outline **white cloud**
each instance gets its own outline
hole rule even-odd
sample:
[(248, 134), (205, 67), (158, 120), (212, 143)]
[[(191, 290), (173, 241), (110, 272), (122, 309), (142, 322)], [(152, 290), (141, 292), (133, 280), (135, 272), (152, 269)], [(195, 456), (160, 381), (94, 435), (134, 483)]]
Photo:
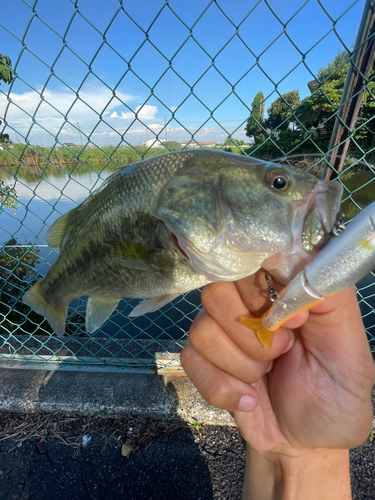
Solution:
[(149, 124), (146, 126), (150, 129), (155, 130), (160, 130), (163, 126), (164, 125), (154, 123), (153, 124)]
[(156, 114), (158, 110), (157, 106), (151, 105), (144, 105), (142, 106), (137, 106), (134, 112), (133, 111), (127, 112), (122, 112), (120, 117), (115, 110), (110, 116), (110, 118), (133, 119), (135, 118), (135, 113), (140, 120), (150, 120), (154, 119)]
[[(10, 126), (16, 129), (18, 133), (26, 135), (33, 123), (32, 118), (35, 114), (35, 121), (48, 131), (56, 134), (65, 121), (65, 116), (68, 112), (67, 118), (74, 126), (79, 120), (81, 130), (92, 130), (99, 120), (99, 116), (104, 110), (110, 111), (119, 106), (120, 102), (128, 102), (134, 100), (135, 96), (116, 91), (117, 99), (112, 99), (112, 92), (107, 88), (93, 86), (79, 92), (78, 100), (76, 94), (67, 90), (47, 90), (43, 92), (44, 101), (36, 91), (28, 91), (21, 94), (11, 93), (9, 97), (10, 103), (6, 118)], [(0, 93), (0, 116), (4, 116), (8, 101), (6, 95)], [(40, 134), (42, 131), (39, 127), (36, 133)]]
[(214, 128), (216, 127), (205, 127), (199, 130), (199, 135), (204, 136), (214, 133), (217, 129)]
[(177, 127), (175, 128), (168, 128), (167, 131), (170, 132), (177, 132), (179, 131), (186, 132), (186, 128), (182, 127)]

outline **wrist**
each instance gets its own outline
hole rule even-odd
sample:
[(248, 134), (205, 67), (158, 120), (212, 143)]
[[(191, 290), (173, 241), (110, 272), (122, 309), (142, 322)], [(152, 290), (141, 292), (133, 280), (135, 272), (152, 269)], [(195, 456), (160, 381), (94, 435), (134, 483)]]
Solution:
[(247, 445), (246, 471), (243, 500), (314, 500), (318, 498), (322, 500), (347, 500), (351, 499), (349, 460), (349, 450), (315, 449), (300, 451), (294, 455), (269, 452), (261, 453), (253, 450)]

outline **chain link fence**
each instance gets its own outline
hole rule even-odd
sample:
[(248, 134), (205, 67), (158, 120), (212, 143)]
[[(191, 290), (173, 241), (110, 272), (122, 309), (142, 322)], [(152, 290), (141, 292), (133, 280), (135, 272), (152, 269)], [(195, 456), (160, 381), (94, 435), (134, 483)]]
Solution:
[[(66, 0), (52, 3), (42, 0), (31, 2), (16, 0), (1, 17), (0, 40), (0, 60), (0, 294), (0, 366), (54, 367), (145, 372), (180, 373), (178, 353), (200, 305), (200, 291), (190, 292), (156, 312), (133, 320), (127, 316), (137, 302), (124, 299), (105, 325), (91, 337), (84, 331), (85, 298), (71, 302), (65, 338), (54, 337), (48, 323), (20, 300), (32, 281), (44, 276), (57, 254), (46, 246), (46, 230), (61, 215), (78, 204), (115, 169), (156, 154), (193, 147), (209, 147), (293, 164), (322, 176), (329, 165), (344, 188), (343, 209), (348, 221), (374, 199), (375, 120), (375, 86), (373, 56), (367, 75), (356, 64), (357, 51), (374, 43), (371, 30), (354, 44), (357, 32), (348, 33), (348, 26), (359, 26), (363, 10), (375, 9), (372, 1), (312, 1), (279, 2), (267, 0), (245, 2), (214, 1), (182, 2), (177, 0), (148, 2)], [(375, 280), (371, 274), (358, 284), (358, 295), (371, 348), (375, 350)], [(346, 74), (352, 67), (363, 78), (361, 87), (342, 99)], [(346, 102), (358, 102), (354, 125), (350, 128), (341, 112)], [(341, 143), (351, 144), (339, 168), (330, 159), (331, 152)], [(348, 134), (332, 143), (336, 117)], [(304, 90), (296, 90), (302, 80)]]

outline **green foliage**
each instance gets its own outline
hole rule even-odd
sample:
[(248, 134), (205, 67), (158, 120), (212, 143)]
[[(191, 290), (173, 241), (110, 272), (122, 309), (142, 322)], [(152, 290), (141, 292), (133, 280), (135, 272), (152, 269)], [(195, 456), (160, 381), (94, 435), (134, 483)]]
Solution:
[(342, 51), (329, 63), (318, 70), (318, 79), (322, 84), (312, 95), (303, 100), (296, 112), (298, 126), (303, 130), (314, 134), (314, 142), (323, 150), (327, 149), (334, 125), (336, 112), (339, 106), (342, 93), (348, 68), (347, 53)]
[(76, 146), (68, 148), (64, 147), (54, 147), (50, 148), (23, 144), (14, 144), (11, 150), (5, 147), (0, 152), (0, 166), (14, 176), (17, 171), (17, 176), (28, 181), (40, 179), (40, 174), (44, 177), (51, 175), (62, 176), (66, 174), (79, 173), (100, 172), (104, 169), (111, 172), (116, 169), (155, 155), (168, 152), (165, 147), (150, 149), (144, 146), (128, 147), (116, 147), (110, 146), (101, 148), (97, 147), (84, 147)]
[(375, 147), (375, 77), (375, 60), (371, 70), (370, 77), (371, 81), (367, 84), (363, 99), (362, 105), (359, 112), (354, 137), (356, 141), (363, 151), (369, 152), (371, 150)]
[(181, 146), (178, 142), (172, 141), (165, 141), (164, 143), (163, 141), (163, 145), (166, 149), (167, 150), (164, 152), (175, 151), (181, 150)]
[(0, 53), (0, 81), (4, 81), (3, 82), (8, 84), (12, 82), (14, 75), (13, 71), (11, 67), (11, 61), (9, 57)]
[(199, 421), (198, 421), (193, 418), (192, 421), (193, 424), (197, 432), (198, 431), (199, 433), (200, 425)]
[[(9, 57), (0, 53), (0, 82), (2, 81), (8, 84), (12, 82), (14, 77), (13, 71), (11, 67), (11, 61)], [(0, 144), (10, 143), (9, 135), (7, 134), (0, 133)], [(2, 122), (0, 119), (0, 126)]]
[(348, 58), (349, 54), (344, 50), (340, 50), (333, 60), (318, 69), (317, 78), (320, 83), (324, 83), (325, 80), (334, 78), (341, 79), (341, 74), (336, 73), (341, 70), (344, 70), (345, 76), (348, 68)]
[[(11, 143), (9, 135), (10, 134), (6, 134), (0, 133), (0, 144), (7, 144)], [(1, 126), (2, 122), (0, 119), (0, 124)]]
[(18, 200), (17, 195), (16, 189), (9, 186), (6, 186), (3, 180), (0, 180), (0, 213), (4, 206), (10, 209), (16, 209), (16, 205)]
[(242, 140), (238, 140), (228, 135), (224, 142), (225, 146), (232, 146), (230, 145), (237, 146), (249, 146), (247, 145), (249, 144)]
[[(347, 51), (340, 51), (334, 59), (318, 70), (316, 83), (311, 84), (312, 94), (300, 102), (298, 91), (294, 90), (286, 93), (276, 99), (267, 111), (269, 116), (262, 123), (268, 134), (261, 130), (255, 131), (254, 119), (250, 116), (246, 130), (248, 135), (248, 130), (252, 131), (256, 144), (250, 148), (248, 152), (269, 157), (275, 157), (287, 154), (321, 153), (327, 151), (334, 126), (337, 111), (339, 107), (349, 65), (349, 59)], [(375, 63), (374, 61), (364, 95), (362, 103), (351, 143), (351, 154), (361, 155), (365, 152), (375, 151)]]
[[(36, 283), (37, 279), (37, 275), (36, 266), (39, 262), (39, 257), (40, 251), (28, 242), (21, 244), (13, 237), (4, 244), (3, 249), (0, 254), (0, 333), (5, 334), (9, 332), (14, 333), (21, 333), (28, 332), (34, 334), (52, 334), (53, 332), (47, 320), (34, 311), (28, 306), (22, 302), (22, 297), (29, 287)], [(76, 333), (80, 334), (84, 319), (78, 314), (70, 315), (67, 327), (67, 333), (71, 334)]]
[(275, 100), (267, 110), (268, 114), (268, 118), (265, 122), (266, 127), (272, 129), (287, 130), (291, 122), (294, 122), (294, 111), (300, 103), (299, 90), (293, 90), (283, 94)]
[[(14, 332), (22, 326), (22, 330), (33, 332), (40, 323), (41, 317), (22, 302), (21, 298), (30, 284), (35, 282), (36, 274), (35, 266), (39, 261), (39, 249), (35, 249), (27, 242), (18, 248), (19, 242), (14, 238), (12, 238), (6, 242), (3, 249), (0, 253), (0, 281), (1, 285), (0, 292), (0, 331), (1, 333)], [(44, 331), (51, 332), (51, 329), (45, 320), (42, 324)]]
[[(323, 150), (327, 150), (334, 125), (336, 113), (339, 106), (346, 77), (349, 66), (348, 55), (345, 51), (341, 51), (331, 62), (319, 69), (318, 74), (318, 78), (322, 85), (314, 94), (303, 101), (296, 114), (301, 126), (313, 134), (314, 142)], [(354, 136), (356, 142), (363, 150), (367, 150), (374, 146), (375, 123), (370, 121), (375, 117), (375, 104), (374, 100), (375, 86), (374, 78), (375, 74), (375, 63), (374, 61), (370, 74), (368, 83), (365, 91), (356, 125)]]
[(244, 142), (246, 141), (233, 139), (232, 140), (236, 145), (243, 146), (248, 146), (248, 143)]
[(245, 129), (247, 137), (253, 137), (255, 138), (259, 136), (263, 133), (264, 112), (265, 106), (265, 100), (262, 91), (259, 91), (255, 96), (252, 103), (251, 108), (251, 114), (247, 121), (247, 124)]
[(257, 155), (261, 154), (262, 156), (266, 156), (271, 159), (293, 152), (293, 154), (297, 154), (302, 151), (299, 145), (301, 144), (302, 140), (300, 132), (296, 130), (286, 129), (288, 130), (282, 130), (271, 133), (268, 138), (261, 143), (255, 144), (251, 149), (251, 151), (256, 151)]
[(226, 152), (237, 154), (243, 154), (244, 149), (248, 148), (249, 144), (242, 140), (238, 140), (230, 137), (228, 135), (224, 143), (224, 146), (220, 149)]

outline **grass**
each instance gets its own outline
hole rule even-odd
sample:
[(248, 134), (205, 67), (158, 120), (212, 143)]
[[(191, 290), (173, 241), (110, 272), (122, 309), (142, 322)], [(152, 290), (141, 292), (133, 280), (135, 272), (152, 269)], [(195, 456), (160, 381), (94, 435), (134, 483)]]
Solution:
[[(2, 171), (4, 176), (8, 175), (17, 178), (30, 182), (37, 181), (43, 176), (45, 178), (52, 175), (57, 176), (86, 174), (90, 172), (100, 173), (104, 171), (111, 172), (117, 169), (148, 158), (173, 151), (178, 151), (182, 149), (177, 143), (167, 143), (163, 143), (163, 147), (151, 149), (145, 146), (128, 146), (82, 147), (78, 146), (70, 147), (45, 147), (22, 144), (13, 144), (11, 148), (4, 147), (0, 152), (0, 176)], [(222, 147), (218, 145), (215, 149), (220, 149), (227, 152), (242, 154), (241, 148), (235, 147)]]
[(3, 172), (27, 181), (32, 181), (50, 175), (61, 176), (73, 173), (77, 174), (86, 173), (90, 171), (99, 172), (106, 170), (112, 171), (149, 157), (168, 152), (172, 150), (167, 147), (155, 148), (151, 149), (144, 146), (127, 147), (123, 146), (117, 147), (111, 146), (101, 147), (54, 147), (50, 148), (20, 144), (14, 144), (12, 148), (4, 148), (0, 153), (0, 168)]

